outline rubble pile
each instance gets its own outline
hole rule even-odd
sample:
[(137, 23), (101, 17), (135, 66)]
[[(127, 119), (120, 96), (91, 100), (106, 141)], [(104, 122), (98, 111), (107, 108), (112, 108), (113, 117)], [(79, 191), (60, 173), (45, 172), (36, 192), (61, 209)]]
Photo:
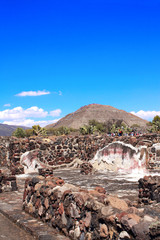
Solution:
[(22, 166), (18, 163), (18, 165), (14, 165), (12, 164), (10, 168), (10, 170), (12, 174), (12, 175), (23, 174), (24, 174), (24, 167)]
[(139, 203), (150, 204), (152, 203), (152, 201), (160, 202), (160, 176), (146, 176), (143, 178), (139, 179)]
[(39, 175), (40, 175), (44, 177), (53, 176), (53, 169), (41, 168), (38, 169)]
[(80, 173), (82, 174), (89, 175), (87, 174), (92, 174), (93, 172), (93, 165), (92, 167), (91, 163), (87, 162), (85, 162), (81, 164), (80, 167)]
[(17, 191), (18, 188), (17, 187), (16, 177), (12, 175), (6, 174), (3, 173), (3, 170), (0, 170), (0, 193), (4, 192), (13, 191)]
[(142, 210), (140, 211), (131, 204), (131, 202), (120, 199), (118, 197), (107, 195), (105, 189), (101, 187), (97, 187), (93, 190), (86, 190), (81, 188), (64, 182), (63, 180), (56, 177), (46, 177), (38, 176), (38, 177), (26, 180), (23, 201), (23, 208), (26, 212), (59, 230), (64, 234), (75, 240), (98, 240), (102, 239), (107, 240), (117, 240), (132, 239), (143, 240), (158, 239), (157, 236), (160, 237), (159, 226), (157, 220), (142, 214)]

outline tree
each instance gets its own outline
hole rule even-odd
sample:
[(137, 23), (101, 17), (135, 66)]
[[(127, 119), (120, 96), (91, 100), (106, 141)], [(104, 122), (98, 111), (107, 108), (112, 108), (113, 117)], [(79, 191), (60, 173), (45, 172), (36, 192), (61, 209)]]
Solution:
[(76, 132), (79, 130), (71, 128), (70, 128), (63, 126), (62, 127), (56, 128), (50, 128), (46, 130), (46, 133), (49, 135), (54, 135), (58, 136), (63, 135), (67, 135), (71, 133), (72, 132)]
[(26, 129), (25, 132), (26, 137), (34, 136), (33, 135), (33, 129)]
[(63, 127), (59, 127), (57, 130), (59, 131), (60, 135), (68, 135), (70, 133), (70, 129), (67, 127), (61, 126)]
[(156, 121), (160, 122), (160, 116), (157, 115), (153, 118), (152, 123), (154, 122), (158, 122)]
[(37, 136), (42, 135), (46, 135), (46, 129), (44, 128), (42, 128), (38, 125), (34, 125), (33, 127), (32, 125), (33, 134)]
[(80, 128), (79, 130), (82, 135), (88, 134), (88, 129), (87, 125), (85, 125), (81, 127)]
[(12, 135), (18, 138), (24, 138), (26, 135), (24, 129), (20, 128), (17, 128), (13, 133)]
[(111, 128), (111, 133), (113, 133), (117, 132), (117, 130), (115, 124), (113, 124)]
[(152, 126), (152, 122), (147, 122), (146, 125), (150, 127)]
[(148, 131), (152, 133), (155, 132), (159, 132), (160, 130), (160, 116), (156, 115), (153, 119), (152, 122), (147, 123), (147, 126), (151, 127), (148, 129)]
[(160, 131), (160, 117), (158, 115), (154, 117), (152, 121), (152, 127), (153, 131), (157, 132)]
[(98, 132), (102, 133), (106, 132), (107, 128), (105, 123), (103, 123), (99, 122), (94, 119), (92, 120), (90, 120), (89, 123), (91, 133), (93, 133), (97, 131)]

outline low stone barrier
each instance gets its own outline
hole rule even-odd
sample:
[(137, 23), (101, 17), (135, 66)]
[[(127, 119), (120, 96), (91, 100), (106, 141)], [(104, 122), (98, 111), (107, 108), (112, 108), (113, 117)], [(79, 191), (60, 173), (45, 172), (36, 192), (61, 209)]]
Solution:
[(152, 201), (160, 202), (160, 176), (146, 176), (143, 178), (139, 179), (139, 203), (150, 204), (152, 203)]
[[(148, 216), (144, 216), (141, 211), (134, 207), (131, 203), (118, 198), (118, 197), (107, 195), (105, 189), (101, 187), (97, 187), (93, 190), (86, 190), (76, 186), (66, 183), (62, 179), (55, 177), (44, 177), (40, 176), (38, 177), (26, 180), (23, 201), (23, 208), (26, 212), (39, 219), (58, 229), (73, 240), (98, 240), (102, 239), (107, 240), (121, 240), (130, 239), (143, 240), (158, 239), (157, 236), (160, 237), (158, 223), (154, 221), (156, 220)], [(151, 225), (155, 222), (154, 226)]]
[(16, 177), (12, 175), (5, 175), (1, 169), (0, 171), (0, 193), (7, 191), (7, 192), (10, 191), (17, 191), (18, 187), (17, 189)]

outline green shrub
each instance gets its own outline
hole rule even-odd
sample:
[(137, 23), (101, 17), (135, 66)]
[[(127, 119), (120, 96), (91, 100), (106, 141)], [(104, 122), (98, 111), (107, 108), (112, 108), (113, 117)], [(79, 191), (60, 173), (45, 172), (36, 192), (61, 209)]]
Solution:
[(26, 136), (25, 131), (25, 130), (21, 128), (17, 128), (13, 133), (12, 135), (18, 138), (24, 138)]
[(29, 137), (34, 135), (33, 130), (34, 129), (26, 129), (25, 132), (26, 137)]
[(66, 135), (71, 134), (69, 133), (74, 132), (78, 131), (75, 129), (62, 126), (63, 127), (55, 128), (50, 128), (46, 130), (47, 135), (56, 135), (54, 136)]

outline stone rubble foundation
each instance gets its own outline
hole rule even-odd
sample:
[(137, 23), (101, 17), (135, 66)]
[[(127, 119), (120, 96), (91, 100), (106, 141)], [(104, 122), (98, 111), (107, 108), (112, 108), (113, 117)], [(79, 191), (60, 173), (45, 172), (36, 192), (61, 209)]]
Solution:
[(0, 169), (0, 193), (5, 192), (13, 191), (17, 191), (18, 188), (17, 187), (16, 177), (13, 175), (6, 173), (4, 173), (6, 172)]
[(76, 240), (98, 240), (102, 239), (109, 240), (135, 239), (140, 240), (160, 239), (159, 222), (149, 216), (144, 215), (142, 210), (140, 210), (133, 205), (129, 200), (127, 201), (121, 199), (115, 196), (111, 196), (106, 193), (105, 189), (101, 187), (97, 187), (93, 190), (86, 190), (76, 186), (66, 183), (62, 179), (52, 176), (45, 177), (40, 176), (32, 178), (26, 180), (23, 201), (23, 208), (26, 212), (59, 230), (65, 235), (71, 239)]
[(146, 176), (143, 178), (139, 179), (139, 203), (147, 204), (151, 204), (153, 201), (160, 202), (160, 176)]

